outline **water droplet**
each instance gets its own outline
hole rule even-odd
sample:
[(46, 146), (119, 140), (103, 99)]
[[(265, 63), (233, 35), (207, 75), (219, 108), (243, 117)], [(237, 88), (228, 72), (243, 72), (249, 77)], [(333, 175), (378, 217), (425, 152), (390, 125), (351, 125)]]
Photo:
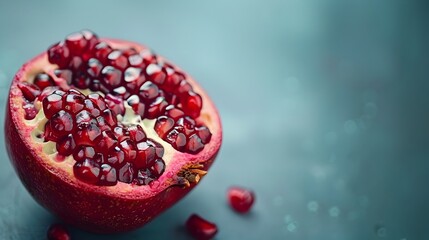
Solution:
[(159, 187), (160, 184), (158, 180), (155, 180), (151, 182), (150, 181), (149, 185), (152, 190), (154, 190)]
[(386, 227), (385, 227), (382, 225), (376, 224), (378, 225), (375, 225), (374, 229), (375, 233), (378, 237), (383, 238), (387, 236), (387, 232)]
[(329, 215), (332, 217), (337, 217), (339, 216), (341, 212), (339, 208), (335, 206), (333, 208), (332, 206), (329, 210)]
[(358, 129), (356, 122), (353, 120), (347, 120), (344, 124), (344, 129), (346, 133), (350, 135), (355, 134)]
[(307, 209), (311, 212), (317, 212), (319, 208), (319, 206), (318, 202), (314, 201), (310, 201), (307, 205)]
[(286, 215), (284, 218), (284, 222), (287, 224), (293, 221), (293, 219), (291, 215)]
[(276, 196), (273, 200), (273, 205), (279, 207), (283, 205), (284, 200), (282, 196)]
[(298, 225), (296, 221), (292, 221), (294, 222), (290, 222), (289, 225), (288, 223), (286, 227), (289, 232), (295, 232), (297, 229)]

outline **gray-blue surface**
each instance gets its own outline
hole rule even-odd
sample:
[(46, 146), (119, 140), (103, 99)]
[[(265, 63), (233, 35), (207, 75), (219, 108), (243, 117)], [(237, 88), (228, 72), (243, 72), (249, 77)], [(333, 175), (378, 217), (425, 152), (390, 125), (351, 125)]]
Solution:
[[(4, 123), (4, 110), (9, 83), (21, 64), (71, 32), (85, 28), (90, 28), (102, 36), (127, 39), (147, 44), (185, 69), (203, 85), (217, 104), (223, 120), (225, 138), (221, 152), (211, 171), (196, 189), (182, 201), (140, 230), (125, 234), (110, 236), (97, 236), (72, 228), (74, 239), (189, 239), (181, 224), (194, 211), (217, 223), (220, 231), (216, 239), (396, 239), (429, 239), (428, 175), (429, 97), (428, 5), (422, 1), (383, 0), (345, 1), (341, 0), (203, 1), (94, 1), (0, 1), (0, 125)], [(58, 220), (33, 200), (20, 183), (12, 168), (5, 151), (4, 140), (0, 137), (0, 239), (44, 239), (48, 225)], [(227, 207), (225, 193), (229, 185), (242, 185), (255, 189), (258, 199), (251, 213), (245, 216), (237, 215)]]

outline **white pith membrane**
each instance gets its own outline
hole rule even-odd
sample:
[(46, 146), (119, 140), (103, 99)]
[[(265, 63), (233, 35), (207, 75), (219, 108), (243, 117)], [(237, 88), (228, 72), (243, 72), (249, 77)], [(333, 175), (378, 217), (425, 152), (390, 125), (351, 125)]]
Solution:
[[(32, 146), (37, 152), (41, 152), (46, 156), (39, 156), (43, 159), (49, 162), (48, 165), (53, 166), (60, 169), (66, 173), (68, 179), (75, 179), (73, 171), (73, 167), (76, 162), (71, 154), (60, 161), (59, 162), (57, 156), (56, 143), (51, 141), (44, 142), (43, 136), (45, 125), (47, 120), (43, 112), (43, 108), (40, 101), (35, 100), (34, 104), (38, 112), (35, 118), (31, 120), (23, 120), (27, 128), (32, 130), (26, 134), (34, 144)], [(181, 153), (176, 150), (167, 142), (160, 138), (154, 129), (155, 119), (151, 120), (147, 119), (141, 120), (140, 116), (134, 113), (133, 109), (124, 100), (124, 105), (126, 110), (124, 116), (117, 115), (117, 120), (127, 127), (130, 124), (136, 124), (141, 126), (145, 132), (148, 139), (152, 139), (162, 145), (164, 149), (164, 155), (162, 158), (165, 163), (165, 172), (159, 177), (158, 181), (163, 181), (171, 173), (177, 174), (177, 169), (170, 169), (172, 172), (168, 172), (170, 164), (176, 154), (185, 155), (192, 155), (185, 153)], [(21, 81), (32, 83), (35, 75), (41, 72), (48, 73), (59, 68), (55, 65), (49, 63), (46, 56), (44, 56), (31, 64), (31, 68), (26, 71), (24, 76), (21, 77)], [(198, 122), (204, 123), (210, 130), (220, 128), (220, 122), (218, 122), (209, 115), (207, 111), (213, 111), (214, 107), (209, 104), (208, 109), (204, 110), (206, 108), (204, 103), (205, 97), (203, 96), (203, 108), (199, 117), (195, 119)], [(116, 185), (112, 186), (102, 186), (92, 185), (95, 187), (105, 188), (105, 191), (117, 194), (125, 193), (133, 190), (134, 187), (146, 188), (150, 185), (138, 185), (120, 182), (118, 181)], [(202, 150), (203, 155), (201, 160), (208, 160), (207, 156), (211, 156), (215, 151), (207, 151)], [(77, 89), (85, 95), (92, 93), (89, 89), (83, 90)], [(200, 87), (193, 85), (195, 92), (200, 93)], [(196, 158), (190, 157), (190, 163), (197, 163)], [(216, 143), (216, 153), (221, 143)], [(114, 43), (108, 42), (111, 46), (117, 48)], [(96, 92), (97, 93), (104, 97), (104, 93)], [(205, 148), (211, 144), (207, 143)], [(119, 186), (120, 192), (116, 186)], [(80, 183), (87, 184), (82, 182)]]

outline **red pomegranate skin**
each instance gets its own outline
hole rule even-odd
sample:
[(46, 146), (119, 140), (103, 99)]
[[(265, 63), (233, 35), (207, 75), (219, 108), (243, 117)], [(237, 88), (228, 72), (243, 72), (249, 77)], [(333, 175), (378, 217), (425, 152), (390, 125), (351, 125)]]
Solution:
[[(67, 169), (60, 168), (56, 165), (45, 160), (47, 156), (42, 152), (40, 147), (28, 141), (31, 132), (22, 124), (24, 117), (23, 101), (22, 94), (17, 85), (28, 71), (32, 69), (37, 62), (48, 60), (45, 52), (23, 65), (13, 79), (7, 104), (5, 120), (5, 139), (8, 153), (15, 170), (26, 188), (37, 202), (69, 224), (88, 231), (98, 233), (113, 233), (129, 231), (140, 227), (147, 223), (181, 199), (197, 185), (195, 183), (185, 187), (177, 185), (176, 176), (184, 167), (190, 164), (203, 164), (202, 170), (207, 171), (215, 159), (222, 143), (222, 130), (218, 113), (212, 102), (206, 96), (207, 112), (212, 113), (205, 117), (212, 122), (212, 138), (203, 151), (195, 155), (177, 152), (173, 156), (171, 162), (166, 168), (165, 172), (158, 180), (160, 185), (152, 190), (149, 186), (133, 186), (123, 183), (118, 183), (115, 187), (97, 186), (78, 181), (72, 174), (67, 174)], [(101, 39), (113, 44), (132, 46), (142, 48), (140, 44), (119, 40)], [(190, 83), (198, 90), (203, 91), (195, 81), (190, 78)], [(69, 170), (72, 172), (72, 165)]]

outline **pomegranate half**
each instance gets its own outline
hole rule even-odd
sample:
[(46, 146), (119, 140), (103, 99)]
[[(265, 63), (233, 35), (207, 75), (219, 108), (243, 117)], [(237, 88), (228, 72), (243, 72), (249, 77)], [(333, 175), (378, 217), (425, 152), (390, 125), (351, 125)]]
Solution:
[(128, 41), (98, 38), (92, 31), (85, 30), (68, 35), (65, 40), (51, 46), (47, 51), (30, 60), (18, 71), (11, 84), (6, 112), (5, 130), (8, 153), (16, 171), (26, 188), (38, 202), (68, 223), (89, 231), (101, 233), (122, 232), (138, 228), (148, 222), (182, 198), (196, 185), (214, 161), (222, 143), (222, 128), (217, 110), (205, 91), (188, 75), (166, 59), (153, 53), (145, 46)]

